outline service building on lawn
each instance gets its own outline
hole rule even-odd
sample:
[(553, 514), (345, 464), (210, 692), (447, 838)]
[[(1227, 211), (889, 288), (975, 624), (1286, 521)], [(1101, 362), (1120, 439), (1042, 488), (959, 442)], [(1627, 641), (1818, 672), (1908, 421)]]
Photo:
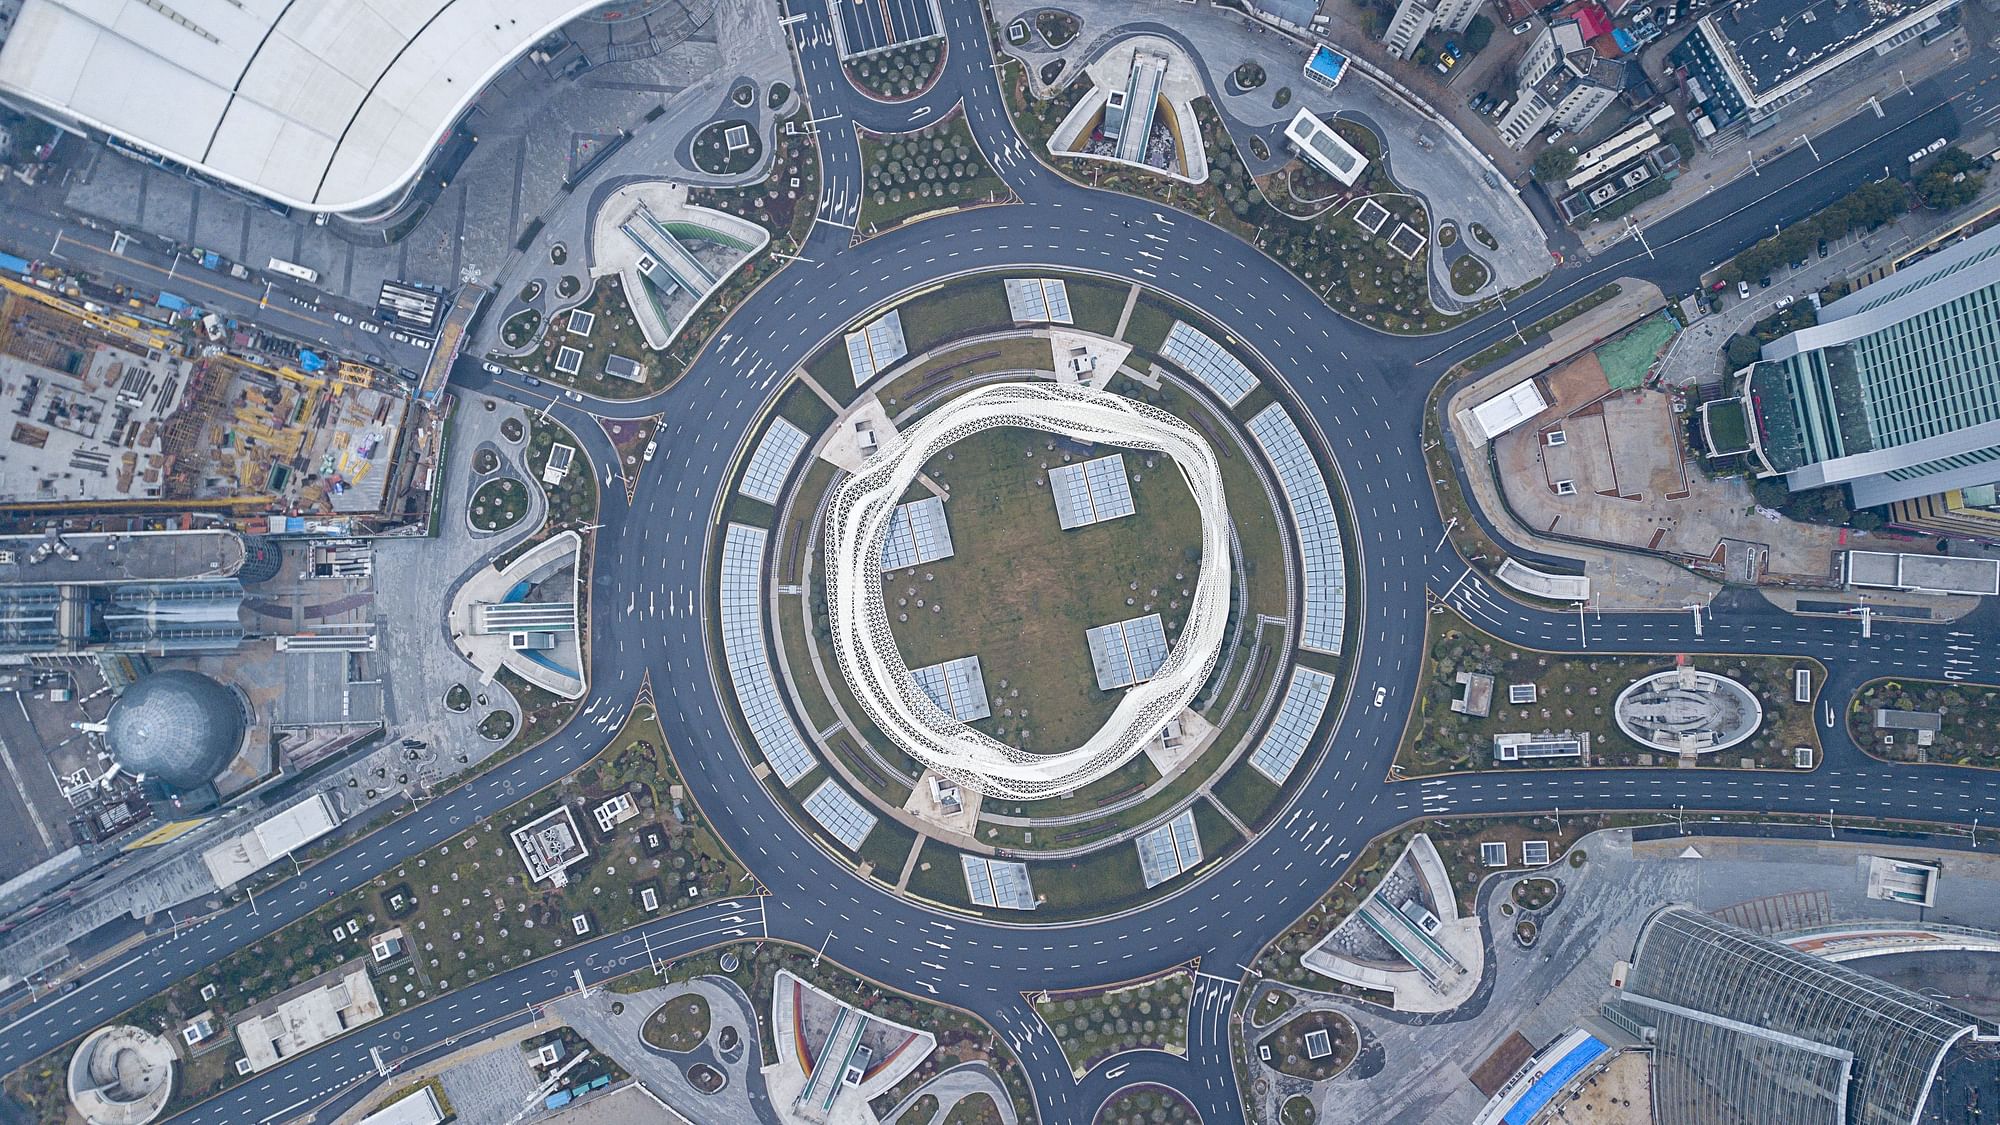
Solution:
[(1815, 83), (1851, 61), (1887, 53), (1943, 26), (1943, 18), (1959, 0), (1880, 0), (1834, 3), (1823, 0), (1743, 0), (1712, 10), (1668, 57), (1688, 93), (1698, 134), (1708, 135), (1746, 117), (1752, 123), (1812, 91)]
[(1741, 400), (1751, 420), (1752, 452), (1766, 476), (1782, 475), (1792, 491), (1847, 484), (1857, 509), (2000, 480), (2000, 340), (2000, 228), (1996, 226), (1823, 307), (1817, 326), (1797, 330), (1764, 346), (1761, 358), (1742, 377)]

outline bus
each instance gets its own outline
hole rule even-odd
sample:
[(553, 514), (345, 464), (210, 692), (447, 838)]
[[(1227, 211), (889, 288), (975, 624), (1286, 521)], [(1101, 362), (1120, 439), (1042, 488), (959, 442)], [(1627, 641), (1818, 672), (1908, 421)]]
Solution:
[(316, 284), (320, 276), (316, 270), (277, 258), (271, 258), (267, 266), (268, 270), (312, 284)]

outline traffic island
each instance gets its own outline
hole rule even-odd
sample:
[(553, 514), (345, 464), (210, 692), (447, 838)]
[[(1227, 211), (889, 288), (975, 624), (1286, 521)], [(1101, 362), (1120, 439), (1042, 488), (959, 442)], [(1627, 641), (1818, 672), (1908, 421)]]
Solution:
[[(719, 539), (720, 634), (748, 753), (777, 799), (833, 852), (897, 891), (996, 916), (1083, 917), (1142, 902), (1213, 866), (1246, 839), (1310, 756), (1342, 671), (1345, 518), (1310, 442), (1282, 403), (1285, 392), (1195, 313), (1153, 295), (1093, 278), (974, 276), (930, 290), (861, 321), (811, 359), (746, 442)], [(1231, 535), (1214, 553), (1228, 562), (1231, 608), (1214, 668), (1186, 707), (1107, 772), (1045, 797), (987, 791), (973, 774), (913, 755), (862, 704), (836, 656), (826, 579), (832, 506), (843, 482), (962, 398), (1001, 386), (1100, 388), (1103, 398), (1169, 416), (1214, 449)], [(1198, 577), (1207, 558), (1190, 489), (1159, 449), (1123, 448), (1119, 438), (1087, 442), (1007, 424), (980, 428), (927, 453), (892, 512), (879, 574), (887, 631), (915, 685), (947, 718), (1030, 762), (1085, 744), (1186, 635)], [(1297, 535), (1324, 547), (1294, 590), (1286, 568), (1303, 566)]]
[(978, 205), (1012, 201), (1012, 192), (993, 170), (964, 121), (963, 110), (956, 107), (937, 121), (913, 132), (885, 134), (857, 128), (864, 167), (864, 190), (855, 224), (858, 238), (877, 235), (926, 217)]
[(1062, 1051), (1075, 1079), (1080, 1081), (1105, 1060), (1128, 1051), (1154, 1050), (1182, 1057), (1187, 1056), (1189, 1007), (1194, 973), (1190, 966), (1178, 966), (1165, 972), (1112, 985), (1058, 992), (1023, 993)]
[[(1848, 731), (1856, 744), (1873, 757), (1892, 762), (1946, 764), (1989, 769), (2000, 768), (2000, 689), (1968, 683), (1901, 679), (1875, 679), (1864, 684), (1851, 699), (1845, 712)], [(1964, 644), (1964, 638), (1948, 638), (1953, 643)]]
[(1816, 768), (1821, 756), (1814, 704), (1827, 671), (1812, 658), (1704, 654), (1690, 659), (1663, 654), (1585, 655), (1547, 652), (1505, 642), (1479, 629), (1457, 610), (1439, 604), (1429, 617), (1419, 699), (1399, 744), (1394, 768), (1398, 776), (1413, 777), (1472, 770), (1580, 767), (1656, 767), (1687, 766), (1798, 771)]

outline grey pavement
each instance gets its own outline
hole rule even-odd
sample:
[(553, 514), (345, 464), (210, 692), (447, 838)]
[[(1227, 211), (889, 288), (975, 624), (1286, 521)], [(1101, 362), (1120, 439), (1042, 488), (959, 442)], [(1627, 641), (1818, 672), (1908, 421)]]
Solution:
[(538, 1100), (536, 1094), (541, 1082), (529, 1062), (529, 1057), (515, 1042), (508, 1042), (444, 1069), (437, 1077), (459, 1121), (503, 1123), (516, 1119), (524, 1107)]
[[(674, 1109), (697, 1121), (761, 1122), (772, 1125), (781, 1120), (769, 1104), (762, 1073), (761, 1044), (755, 1009), (749, 997), (729, 979), (704, 977), (639, 993), (596, 992), (584, 997), (568, 995), (550, 1005), (551, 1009)], [(711, 1038), (695, 1051), (676, 1055), (644, 1042), (642, 1030), (650, 1015), (679, 996), (699, 995), (710, 1004)], [(685, 1076), (686, 1066), (701, 1060), (722, 1071), (729, 1078), (724, 1088), (711, 1096), (696, 1089)], [(714, 1038), (724, 1026), (734, 1026), (741, 1037), (738, 1046), (726, 1055), (714, 1046)], [(622, 1005), (622, 1012), (613, 1013), (613, 1004)]]

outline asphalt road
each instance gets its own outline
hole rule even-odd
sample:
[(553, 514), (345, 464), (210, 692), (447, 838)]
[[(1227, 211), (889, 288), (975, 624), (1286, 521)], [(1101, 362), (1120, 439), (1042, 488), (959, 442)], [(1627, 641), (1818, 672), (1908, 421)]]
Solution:
[[(1994, 610), (1948, 628), (1879, 620), (1867, 642), (1851, 619), (1788, 617), (1754, 597), (1719, 599), (1699, 639), (1685, 613), (1578, 616), (1529, 610), (1489, 589), (1445, 546), (1417, 437), (1424, 394), (1450, 359), (1623, 273), (1686, 292), (1704, 267), (1872, 175), (1931, 137), (1958, 135), (1955, 106), (1987, 79), (1947, 73), (1814, 141), (1823, 160), (1800, 149), (1647, 230), (1647, 241), (1565, 269), (1513, 308), (1441, 339), (1389, 338), (1335, 316), (1279, 268), (1215, 228), (1136, 199), (1074, 188), (1028, 158), (1004, 117), (976, 4), (946, 0), (951, 70), (918, 103), (884, 107), (857, 96), (838, 73), (820, 6), (792, 27), (826, 154), (828, 196), (802, 257), (744, 304), (686, 379), (648, 402), (586, 404), (603, 416), (666, 415), (659, 456), (643, 469), (631, 505), (607, 494), (593, 580), (593, 693), (578, 718), (548, 742), (343, 849), (257, 900), (152, 946), (0, 1028), (0, 1065), (15, 1067), (584, 762), (610, 737), (641, 674), (650, 674), (667, 734), (695, 796), (770, 893), (755, 904), (719, 903), (648, 926), (654, 943), (682, 951), (756, 933), (795, 941), (898, 988), (967, 1006), (992, 1020), (1023, 1054), (1045, 1122), (1084, 1121), (1113, 1089), (1142, 1076), (1184, 1090), (1211, 1123), (1241, 1118), (1227, 1044), (1228, 1011), (1248, 959), (1324, 890), (1367, 839), (1419, 814), (1676, 807), (1967, 821), (2000, 807), (2000, 783), (1984, 772), (1883, 765), (1861, 754), (1838, 724), (1822, 725), (1825, 767), (1809, 774), (1704, 770), (1513, 772), (1400, 784), (1383, 781), (1413, 699), (1429, 597), (1447, 597), (1505, 640), (1564, 650), (1808, 653), (1829, 665), (1828, 698), (1839, 704), (1862, 679), (1887, 673), (1997, 680)], [(1143, 281), (1202, 309), (1258, 350), (1295, 393), (1354, 513), (1351, 673), (1294, 796), (1268, 831), (1167, 899), (1112, 919), (1055, 926), (993, 924), (919, 907), (863, 880), (794, 825), (754, 778), (723, 717), (725, 685), (704, 644), (704, 554), (734, 450), (784, 376), (831, 336), (896, 295), (973, 268), (1092, 270)], [(300, 1113), (351, 1092), (373, 1072), (372, 1049), (391, 1062), (439, 1050), (446, 1039), (517, 1017), (523, 1006), (634, 967), (631, 933), (607, 936), (370, 1026), (251, 1081), (180, 1119), (244, 1122)], [(860, 165), (845, 123), (917, 124), (963, 99), (979, 142), (1024, 203), (943, 217), (849, 247)], [(1203, 969), (1186, 1060), (1152, 1053), (1114, 1057), (1078, 1084), (1019, 992), (1114, 981), (1199, 958)], [(454, 377), (464, 388), (538, 397), (522, 383), (463, 362)], [(597, 428), (566, 401), (552, 407), (583, 436)]]

